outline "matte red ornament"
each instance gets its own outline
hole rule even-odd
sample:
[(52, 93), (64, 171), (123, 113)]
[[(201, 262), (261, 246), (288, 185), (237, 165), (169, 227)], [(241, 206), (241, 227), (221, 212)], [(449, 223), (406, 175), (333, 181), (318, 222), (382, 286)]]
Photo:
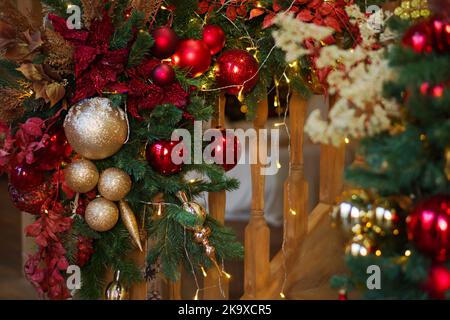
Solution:
[(156, 57), (160, 59), (165, 59), (170, 57), (176, 51), (179, 41), (178, 37), (174, 30), (167, 26), (163, 26), (155, 29), (152, 33), (152, 36), (154, 40), (154, 44), (152, 48), (152, 54)]
[(158, 65), (152, 70), (151, 77), (154, 83), (155, 84), (162, 87), (166, 86), (173, 83), (175, 80), (175, 72), (172, 66), (171, 66), (167, 64), (163, 63)]
[(429, 294), (431, 298), (438, 299), (444, 299), (446, 291), (450, 289), (450, 271), (445, 266), (441, 265), (435, 265), (430, 268), (429, 275), (427, 279), (424, 284), (424, 288)]
[(20, 164), (11, 169), (9, 176), (9, 180), (10, 184), (14, 186), (17, 190), (22, 191), (27, 191), (37, 187), (44, 181), (44, 176), (42, 172), (38, 170), (35, 166), (26, 164)]
[(255, 86), (259, 79), (258, 68), (259, 70), (259, 65), (255, 58), (251, 54), (244, 50), (236, 49), (232, 49), (224, 52), (217, 60), (216, 73), (216, 78), (218, 83), (221, 87), (234, 86), (229, 88), (225, 89), (228, 94), (238, 95), (243, 87), (243, 92), (250, 92)]
[(55, 190), (54, 186), (49, 182), (45, 182), (34, 188), (28, 191), (23, 191), (16, 188), (11, 184), (9, 184), (9, 189), (8, 189), (10, 197), (15, 207), (20, 210), (32, 214), (39, 215), (41, 212), (41, 208), (47, 200), (51, 198), (54, 194)]
[(201, 40), (196, 40), (190, 39), (188, 40), (183, 40), (180, 44), (177, 50), (173, 56), (172, 55), (172, 60), (175, 65), (182, 69), (185, 69), (189, 71), (189, 76), (196, 78), (208, 70), (211, 64), (211, 56), (210, 51), (207, 45)]
[(213, 158), (212, 160), (217, 164), (223, 167), (226, 172), (232, 169), (237, 165), (240, 155), (241, 150), (239, 140), (231, 131), (228, 131), (228, 138), (227, 135), (227, 130), (223, 128), (216, 129), (220, 132), (221, 136), (221, 140), (217, 146), (212, 150), (211, 155)]
[(211, 55), (214, 55), (221, 51), (224, 48), (226, 40), (225, 33), (221, 27), (216, 25), (209, 24), (209, 25), (204, 26), (202, 39), (209, 48), (210, 50)]
[[(176, 141), (162, 140), (153, 143), (147, 147), (146, 154), (146, 158), (151, 167), (157, 172), (163, 175), (169, 175), (177, 173), (182, 170), (182, 163), (176, 165), (172, 160), (172, 151), (180, 142)], [(183, 158), (183, 150), (181, 147), (178, 156)]]
[(56, 129), (52, 130), (48, 133), (50, 137), (43, 141), (44, 147), (35, 152), (34, 156), (37, 160), (37, 165), (40, 170), (51, 170), (55, 169), (60, 165), (62, 161), (67, 160), (71, 153), (72, 149), (66, 138), (63, 127), (59, 127)]
[(444, 261), (450, 257), (450, 196), (444, 195), (436, 195), (420, 202), (407, 218), (408, 237), (420, 251), (437, 261)]

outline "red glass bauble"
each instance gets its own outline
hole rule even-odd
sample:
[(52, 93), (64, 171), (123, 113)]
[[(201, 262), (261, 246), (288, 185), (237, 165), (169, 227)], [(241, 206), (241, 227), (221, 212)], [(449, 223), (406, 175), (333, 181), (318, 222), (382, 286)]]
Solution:
[(450, 196), (442, 195), (435, 195), (419, 203), (407, 218), (408, 237), (421, 252), (428, 255), (437, 261), (444, 261), (450, 257)]
[(161, 86), (161, 87), (166, 86), (174, 82), (175, 80), (175, 72), (172, 66), (171, 66), (167, 64), (163, 63), (154, 67), (151, 74), (151, 77), (153, 81), (156, 85)]
[(9, 184), (9, 194), (12, 201), (15, 207), (20, 210), (28, 213), (37, 215), (41, 213), (41, 208), (45, 202), (53, 196), (55, 189), (50, 182), (45, 182), (30, 190), (26, 191), (21, 190), (17, 189), (13, 184)]
[(425, 281), (424, 288), (429, 294), (431, 298), (438, 299), (444, 299), (446, 291), (450, 289), (450, 271), (445, 266), (441, 265), (435, 265), (431, 267), (427, 280)]
[(448, 52), (450, 48), (450, 18), (445, 18), (438, 16), (434, 16), (429, 22), (433, 33), (434, 41), (434, 47), (437, 52)]
[(416, 53), (429, 53), (433, 51), (433, 32), (428, 21), (423, 21), (414, 25), (408, 29), (403, 37), (402, 42), (404, 46), (412, 48)]
[[(172, 160), (172, 150), (181, 142), (177, 142), (166, 140), (162, 140), (153, 143), (147, 147), (146, 154), (146, 158), (151, 167), (157, 172), (163, 175), (168, 175), (177, 173), (182, 170), (182, 163), (176, 165)], [(178, 154), (180, 158), (183, 157), (183, 148), (180, 148)]]
[(67, 160), (72, 151), (72, 149), (65, 135), (63, 128), (59, 127), (57, 129), (51, 130), (48, 133), (49, 137), (43, 141), (44, 146), (35, 152), (36, 166), (41, 170), (51, 170), (56, 169), (60, 165), (62, 161)]
[(224, 48), (226, 39), (225, 34), (225, 33), (222, 28), (216, 25), (213, 25), (209, 24), (211, 25), (206, 25), (203, 30), (203, 34), (202, 39), (209, 48), (210, 50), (211, 55), (214, 55), (221, 51)]
[(226, 89), (226, 93), (237, 95), (241, 90), (244, 84), (243, 92), (248, 92), (252, 90), (258, 81), (259, 79), (258, 71), (259, 67), (258, 63), (254, 57), (245, 50), (236, 49), (232, 49), (224, 52), (217, 60), (216, 77), (218, 83), (221, 87), (234, 86)]
[(156, 57), (160, 59), (164, 59), (168, 58), (176, 51), (179, 41), (177, 34), (169, 27), (165, 26), (157, 28), (152, 32), (152, 36), (154, 40), (154, 44), (152, 48), (152, 54)]
[(191, 39), (187, 40), (183, 40), (180, 44), (176, 52), (172, 57), (173, 63), (180, 68), (188, 70), (191, 77), (195, 77), (199, 76), (208, 70), (210, 66), (211, 62), (211, 55), (208, 46), (201, 40), (196, 40)]
[(240, 155), (240, 146), (239, 139), (235, 136), (231, 130), (227, 130), (222, 128), (217, 129), (221, 136), (221, 140), (219, 144), (215, 146), (215, 142), (212, 141), (214, 148), (211, 152), (212, 160), (217, 164), (223, 167), (226, 172), (232, 169), (237, 165)]
[(9, 180), (10, 184), (14, 186), (17, 190), (22, 191), (27, 191), (37, 187), (44, 181), (44, 175), (42, 171), (38, 170), (35, 166), (26, 164), (20, 164), (22, 165), (17, 165), (13, 168), (11, 170), (9, 174)]

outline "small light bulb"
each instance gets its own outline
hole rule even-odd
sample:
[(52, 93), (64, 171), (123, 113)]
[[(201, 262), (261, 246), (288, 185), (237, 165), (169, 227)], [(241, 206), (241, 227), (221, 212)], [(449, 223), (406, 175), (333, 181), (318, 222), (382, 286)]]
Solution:
[(199, 297), (198, 296), (199, 291), (197, 288), (194, 298), (194, 300), (198, 300)]
[(347, 144), (351, 143), (350, 142), (349, 138), (345, 137), (344, 142)]
[(406, 250), (404, 254), (407, 258), (408, 257), (411, 255), (411, 251), (410, 250)]
[(280, 169), (282, 167), (279, 161), (277, 161), (277, 168)]
[(295, 210), (291, 209), (290, 208), (290, 213), (295, 216), (297, 214)]
[(380, 255), (381, 257), (382, 252), (381, 254), (381, 250), (376, 250), (375, 255), (379, 257)]
[(228, 273), (224, 271), (222, 271), (222, 272), (228, 280), (229, 279), (231, 278), (231, 275)]
[(202, 273), (205, 278), (207, 277), (207, 273), (203, 266), (199, 267), (201, 268)]
[(280, 297), (283, 299), (287, 298), (286, 297), (284, 293), (282, 292), (280, 292)]

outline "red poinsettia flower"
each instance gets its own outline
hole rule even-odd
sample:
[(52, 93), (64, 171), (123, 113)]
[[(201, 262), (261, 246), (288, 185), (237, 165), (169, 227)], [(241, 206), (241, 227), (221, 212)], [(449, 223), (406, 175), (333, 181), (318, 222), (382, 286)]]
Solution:
[(73, 44), (75, 48), (74, 58), (75, 62), (75, 69), (76, 91), (71, 103), (75, 103), (82, 99), (90, 97), (103, 92), (105, 88), (116, 83), (119, 75), (124, 71), (129, 51), (129, 49), (109, 50), (109, 41), (113, 31), (113, 27), (111, 19), (105, 10), (102, 20), (96, 20), (92, 22), (89, 31), (83, 30), (72, 30), (67, 28), (65, 20), (54, 15), (49, 15), (49, 19), (51, 20), (56, 31)]
[(155, 59), (147, 59), (138, 66), (127, 71), (127, 73), (131, 79), (129, 83), (128, 96), (128, 110), (133, 117), (137, 119), (143, 119), (139, 113), (141, 110), (150, 110), (159, 105), (166, 104), (171, 104), (183, 110), (189, 103), (189, 93), (184, 90), (178, 82), (162, 87), (158, 86), (147, 81), (150, 78), (151, 72), (156, 65), (160, 63), (160, 61)]

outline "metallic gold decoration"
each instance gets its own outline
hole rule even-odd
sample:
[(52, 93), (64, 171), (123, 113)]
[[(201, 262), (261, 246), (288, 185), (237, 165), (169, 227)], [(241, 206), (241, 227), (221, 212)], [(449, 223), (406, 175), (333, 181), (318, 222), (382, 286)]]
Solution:
[(450, 146), (447, 146), (445, 150), (445, 173), (448, 180), (450, 180)]
[(97, 198), (89, 203), (86, 208), (85, 215), (85, 220), (89, 227), (96, 231), (101, 232), (107, 231), (113, 228), (116, 224), (119, 218), (119, 211), (116, 205), (112, 202), (104, 198)]
[(404, 20), (413, 19), (417, 19), (426, 17), (430, 16), (431, 12), (428, 5), (428, 0), (405, 0), (394, 10), (394, 14), (398, 16)]
[(119, 203), (119, 207), (121, 219), (131, 236), (141, 252), (143, 251), (142, 245), (141, 243), (140, 234), (136, 218), (134, 213), (126, 201), (120, 199)]
[(333, 208), (331, 212), (331, 216), (335, 225), (339, 225), (345, 233), (357, 233), (362, 232), (363, 226), (369, 219), (369, 211), (370, 197), (368, 193), (363, 190), (358, 189), (354, 189), (343, 192), (339, 198), (336, 205)]
[(198, 227), (201, 227), (205, 221), (206, 219), (206, 215), (207, 215), (206, 211), (202, 206), (197, 203), (192, 201), (188, 201), (188, 199), (186, 193), (180, 191), (176, 194), (182, 203), (182, 208), (186, 211), (195, 216), (198, 218), (199, 224), (196, 228), (190, 230), (194, 230)]
[(385, 231), (392, 231), (399, 219), (397, 210), (398, 204), (391, 199), (381, 198), (376, 199), (370, 211), (369, 215), (374, 224), (375, 224)]
[(366, 256), (373, 251), (373, 242), (365, 235), (357, 235), (348, 243), (345, 250), (347, 255), (348, 254), (349, 254), (353, 256)]
[(112, 106), (111, 102), (108, 98), (95, 97), (97, 98), (86, 99), (73, 106), (69, 111), (65, 119), (64, 126), (66, 136), (70, 144), (76, 152), (86, 158), (95, 160), (104, 159), (113, 155), (120, 149), (127, 139), (128, 131), (128, 125), (125, 112), (119, 108)]
[(80, 159), (74, 161), (68, 165), (64, 171), (65, 181), (69, 188), (76, 192), (85, 193), (90, 191), (95, 188), (98, 182), (99, 174), (97, 169), (94, 163), (89, 160), (84, 159)]
[(117, 270), (114, 275), (114, 279), (107, 287), (105, 291), (105, 300), (126, 300), (128, 297), (128, 293), (125, 287), (121, 284), (120, 279), (120, 270)]
[(109, 168), (101, 173), (98, 184), (98, 189), (100, 194), (105, 198), (111, 201), (118, 201), (124, 198), (130, 191), (132, 186), (132, 182), (130, 176), (124, 171), (120, 169), (116, 168)]

